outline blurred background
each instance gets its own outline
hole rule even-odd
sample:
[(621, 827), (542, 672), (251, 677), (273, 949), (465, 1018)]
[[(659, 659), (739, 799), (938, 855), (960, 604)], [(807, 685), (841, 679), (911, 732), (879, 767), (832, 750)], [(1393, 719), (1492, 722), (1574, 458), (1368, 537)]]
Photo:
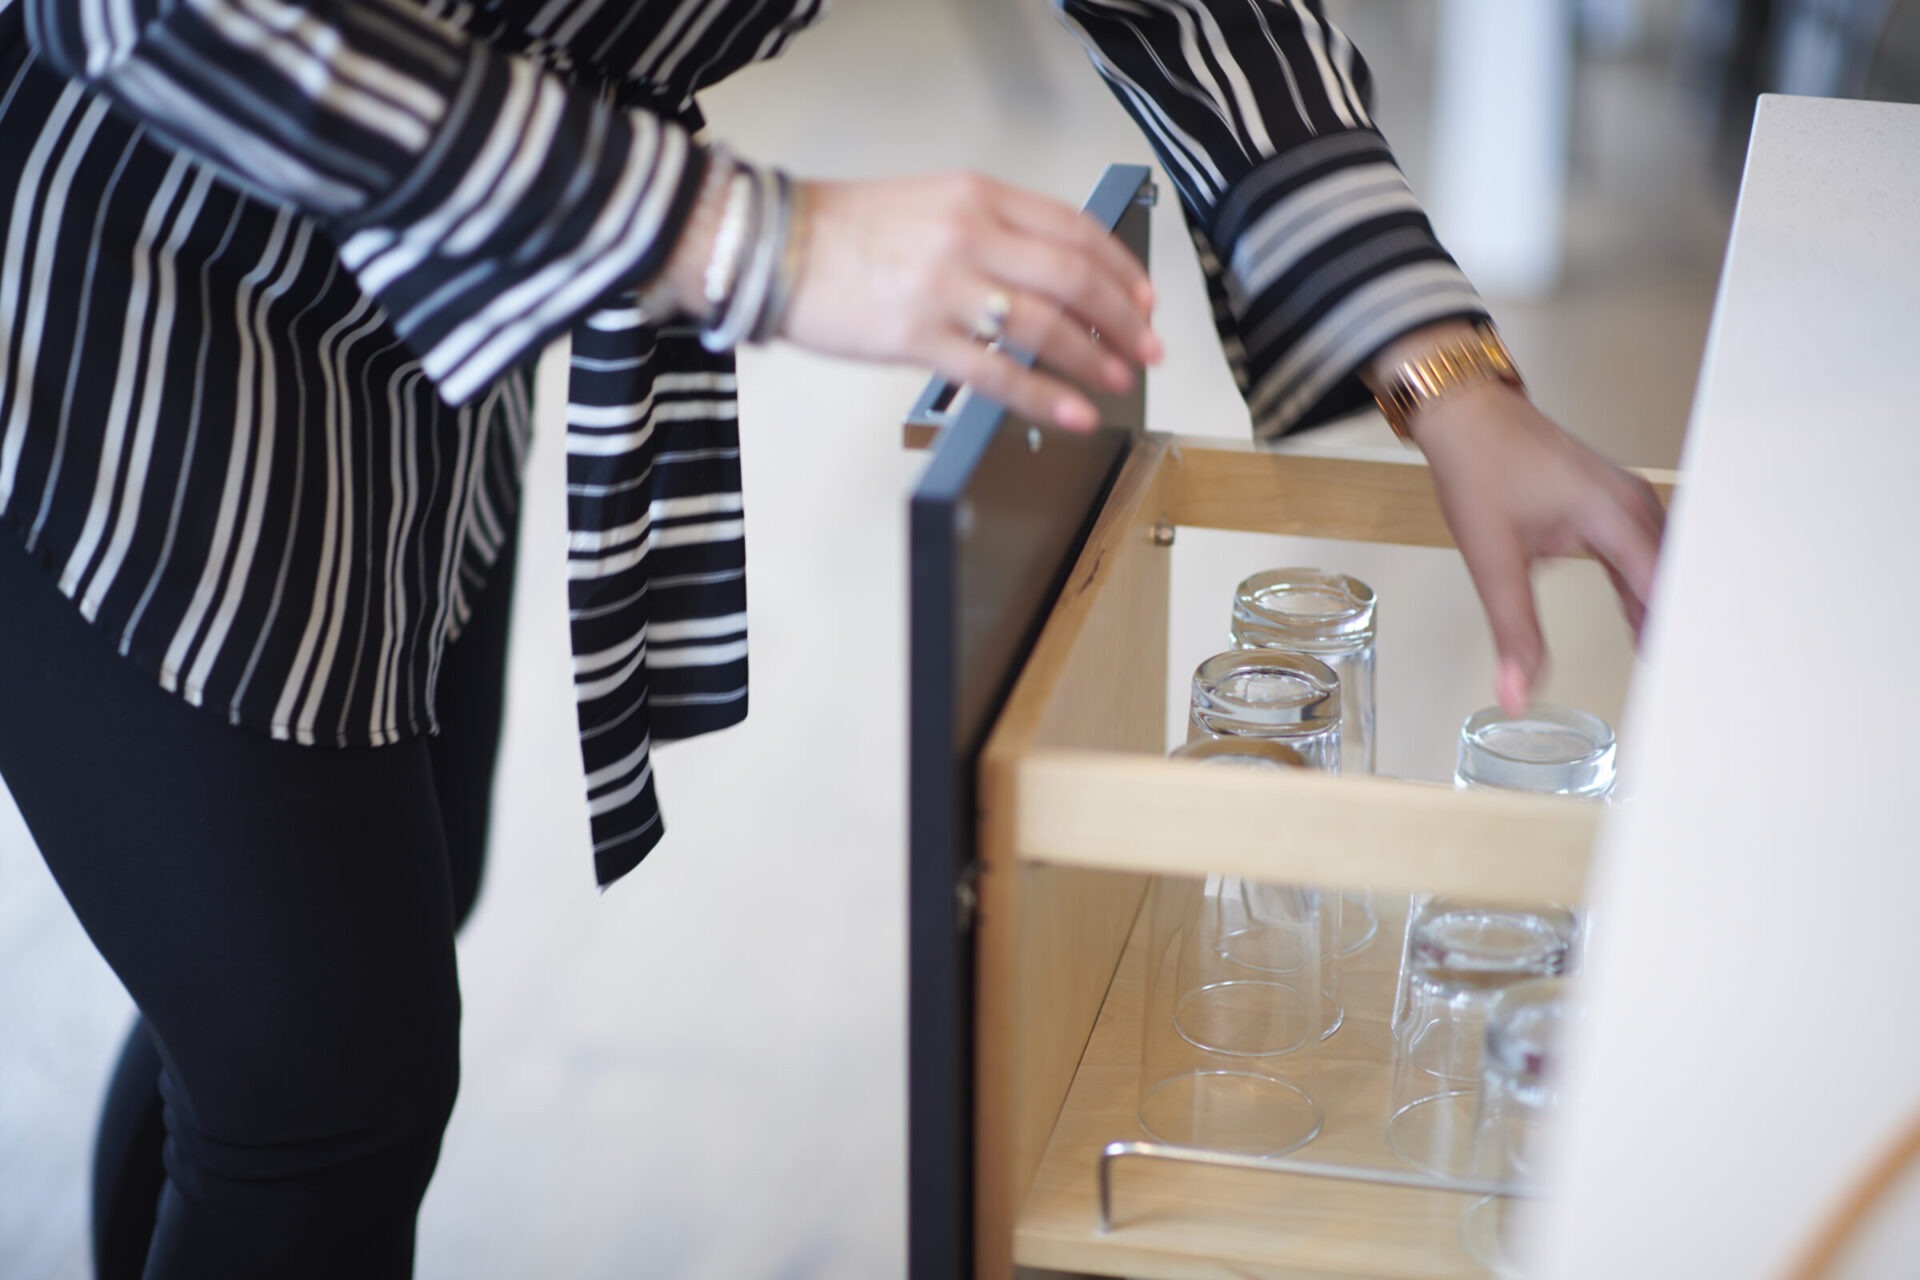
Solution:
[[(669, 1276), (697, 1280), (899, 1276), (904, 1268), (905, 500), (925, 458), (901, 450), (897, 425), (923, 378), (768, 349), (743, 356), (741, 386), (752, 582), (753, 714), (745, 726), (657, 754), (670, 836), (640, 870), (602, 896), (593, 890), (571, 709), (562, 573), (561, 372), (551, 354), (542, 373), (542, 431), (529, 476), (508, 723), (489, 882), (461, 950), (466, 1008), (464, 1089), (423, 1214), (418, 1274), (440, 1278)], [(1376, 71), (1379, 120), (1446, 240), (1482, 286), (1544, 409), (1621, 462), (1670, 467), (1678, 460), (1756, 91), (1911, 98), (1920, 70), (1920, 4), (1835, 0), (1327, 0)], [(706, 98), (714, 134), (744, 153), (812, 176), (859, 177), (968, 166), (1078, 203), (1107, 162), (1152, 160), (1148, 148), (1041, 0), (842, 0), (781, 62), (751, 70)], [(4, 792), (0, 792), (0, 1278), (66, 1280), (87, 1275), (86, 1178), (95, 1107), (131, 1008), (58, 896)], [(1169, 706), (1178, 725), (1193, 664), (1222, 646), (1232, 585), (1257, 568), (1311, 563), (1358, 574), (1379, 590), (1381, 770), (1445, 778), (1460, 717), (1491, 699), (1492, 652), (1465, 574), (1452, 554), (1183, 531), (1176, 549)], [(1218, 351), (1189, 242), (1171, 197), (1155, 210), (1153, 257), (1168, 359), (1149, 384), (1150, 427), (1244, 438), (1248, 419)], [(1538, 584), (1554, 658), (1548, 696), (1616, 717), (1633, 662), (1626, 633), (1596, 571), (1574, 564), (1546, 569)], [(1365, 415), (1289, 447), (1392, 448), (1383, 423)], [(1631, 776), (1631, 726), (1623, 727), (1623, 774)]]

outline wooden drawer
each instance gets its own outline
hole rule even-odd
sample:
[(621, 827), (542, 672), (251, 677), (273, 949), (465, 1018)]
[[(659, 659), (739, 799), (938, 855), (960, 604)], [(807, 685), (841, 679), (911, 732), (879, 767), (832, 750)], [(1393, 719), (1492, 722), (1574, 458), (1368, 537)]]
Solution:
[[(1117, 1137), (1139, 1135), (1136, 1119), (1148, 933), (1145, 911), (1130, 940), (1015, 1221), (1014, 1257), (1026, 1267), (1141, 1277), (1402, 1276), (1446, 1280), (1483, 1274), (1462, 1249), (1458, 1232), (1463, 1196), (1318, 1177), (1121, 1160), (1111, 1165), (1111, 1231), (1098, 1231), (1098, 1154)], [(1395, 1168), (1382, 1128), (1388, 1092), (1388, 1015), (1395, 984), (1393, 943), (1404, 921), (1404, 901), (1382, 912), (1380, 941), (1342, 965), (1342, 997), (1347, 1020), (1324, 1044), (1319, 1096), (1327, 1111), (1325, 1131), (1299, 1155), (1364, 1168)]]
[[(914, 1280), (969, 1274), (999, 1280), (1018, 1267), (1131, 1277), (1372, 1276), (1430, 1280), (1483, 1274), (1459, 1244), (1460, 1193), (1146, 1161), (1116, 1161), (1114, 1226), (1101, 1230), (1096, 1172), (1103, 1146), (1142, 1136), (1136, 1120), (1145, 942), (1135, 927), (1152, 874), (1221, 874), (1376, 890), (1388, 907), (1383, 933), (1355, 977), (1348, 1024), (1324, 1046), (1325, 1130), (1301, 1155), (1319, 1161), (1393, 1168), (1382, 1134), (1388, 1053), (1387, 1018), (1397, 960), (1393, 894), (1417, 890), (1517, 902), (1580, 900), (1599, 813), (1593, 805), (1385, 778), (1206, 768), (1165, 758), (1170, 545), (1181, 526), (1435, 547), (1451, 543), (1421, 462), (1286, 453), (1114, 427), (1087, 441), (1039, 431), (974, 402), (953, 423), (963, 439), (943, 440), (914, 509), (913, 923), (910, 1264)], [(1109, 226), (1139, 200), (1108, 200)], [(1665, 498), (1673, 476), (1646, 472)]]
[[(1512, 901), (1579, 901), (1599, 809), (1551, 798), (1476, 792), (1390, 778), (1212, 769), (1164, 758), (1168, 565), (1167, 531), (1187, 524), (1426, 546), (1447, 541), (1422, 465), (1275, 454), (1146, 434), (1136, 443), (981, 755), (977, 1165), (979, 1275), (1003, 1275), (1007, 1248), (1019, 1264), (1142, 1277), (1329, 1275), (1443, 1277), (1480, 1274), (1458, 1245), (1459, 1194), (1276, 1174), (1123, 1165), (1114, 1229), (1099, 1230), (1094, 1164), (1107, 1141), (1140, 1137), (1133, 1113), (1140, 1045), (1139, 936), (1127, 946), (1148, 873), (1235, 875), (1391, 892), (1417, 890)], [(1369, 948), (1349, 1026), (1326, 1043), (1329, 1125), (1303, 1154), (1322, 1161), (1392, 1167), (1382, 1141), (1394, 946)]]

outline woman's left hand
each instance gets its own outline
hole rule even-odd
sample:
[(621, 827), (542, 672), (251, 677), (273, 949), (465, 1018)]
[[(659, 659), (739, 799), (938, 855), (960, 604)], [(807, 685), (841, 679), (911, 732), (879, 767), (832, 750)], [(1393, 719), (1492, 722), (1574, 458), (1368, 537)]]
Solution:
[(1464, 558), (1488, 616), (1500, 662), (1496, 685), (1499, 702), (1510, 714), (1523, 710), (1547, 657), (1529, 576), (1534, 561), (1547, 557), (1590, 554), (1607, 569), (1637, 639), (1652, 590), (1664, 524), (1664, 509), (1647, 481), (1613, 464), (1548, 420), (1522, 392), (1504, 383), (1491, 382), (1462, 389), (1417, 411), (1408, 427), (1429, 461), (1441, 509)]

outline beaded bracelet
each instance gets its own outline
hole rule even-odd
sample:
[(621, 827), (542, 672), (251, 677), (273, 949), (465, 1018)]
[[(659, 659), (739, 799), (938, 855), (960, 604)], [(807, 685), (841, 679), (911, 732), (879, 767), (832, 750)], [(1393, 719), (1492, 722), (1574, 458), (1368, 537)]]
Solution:
[(783, 172), (775, 171), (774, 178), (779, 197), (775, 236), (780, 249), (766, 305), (748, 340), (757, 343), (769, 341), (776, 335), (792, 302), (798, 279), (806, 232), (804, 189)]
[(701, 333), (702, 346), (716, 353), (732, 349), (748, 338), (764, 311), (779, 247), (774, 233), (779, 216), (777, 185), (756, 173), (751, 173), (754, 236), (739, 267), (731, 293), (719, 313)]
[(742, 342), (763, 343), (775, 336), (793, 300), (803, 257), (805, 224), (800, 187), (786, 173), (776, 170), (759, 171), (740, 164), (728, 180), (727, 197), (703, 279), (703, 297), (709, 307), (701, 329), (701, 345), (716, 353), (733, 349)]
[(758, 205), (759, 177), (745, 166), (739, 166), (729, 178), (727, 197), (702, 279), (702, 294), (712, 317), (723, 317), (737, 293), (745, 255)]

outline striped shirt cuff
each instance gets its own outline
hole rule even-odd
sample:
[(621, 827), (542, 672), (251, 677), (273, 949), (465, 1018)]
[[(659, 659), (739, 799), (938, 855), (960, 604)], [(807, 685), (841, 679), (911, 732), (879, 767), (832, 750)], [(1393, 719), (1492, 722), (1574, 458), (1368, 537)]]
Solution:
[(1353, 412), (1372, 401), (1356, 375), (1379, 351), (1406, 333), (1441, 320), (1486, 318), (1485, 306), (1451, 257), (1442, 249), (1383, 139), (1370, 129), (1323, 135), (1269, 160), (1235, 183), (1216, 206), (1209, 225), (1193, 227), (1228, 359), (1251, 411), (1256, 435), (1271, 439)]
[(184, 154), (211, 165), (239, 189), (310, 215), (328, 231), (363, 291), (378, 300), (447, 403), (464, 406), (606, 298), (644, 283), (664, 265), (697, 196), (706, 161), (685, 130), (652, 113), (618, 106), (521, 57), (470, 38), (403, 0), (305, 6), (262, 0), (87, 0), (26, 0), (22, 11), (30, 44), (54, 69), (104, 94)]
[(693, 209), (708, 157), (682, 128), (651, 113), (614, 106), (536, 71), (529, 62), (479, 49), (450, 108), (451, 126), (402, 188), (342, 227), (341, 258), (366, 293), (376, 295), (448, 404), (465, 404), (614, 294), (631, 290), (659, 273)]

